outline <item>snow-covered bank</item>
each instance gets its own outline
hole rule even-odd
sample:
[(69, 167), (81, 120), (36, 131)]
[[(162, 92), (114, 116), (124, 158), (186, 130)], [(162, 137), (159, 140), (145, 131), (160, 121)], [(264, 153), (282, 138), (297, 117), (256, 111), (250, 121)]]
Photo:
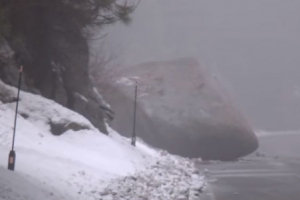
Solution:
[[(185, 163), (189, 161), (180, 162), (180, 158), (169, 156), (163, 156), (157, 151), (149, 147), (142, 142), (138, 142), (136, 148), (131, 146), (129, 141), (111, 129), (109, 129), (110, 135), (107, 136), (99, 132), (90, 122), (80, 115), (61, 106), (50, 100), (45, 99), (39, 96), (23, 92), (21, 92), (20, 108), (18, 118), (18, 122), (16, 138), (16, 151), (17, 155), (16, 164), (16, 172), (22, 174), (22, 176), (34, 182), (45, 190), (50, 192), (58, 199), (77, 199), (92, 200), (100, 198), (103, 190), (108, 191), (114, 190), (111, 184), (125, 176), (135, 176), (139, 177), (141, 173), (150, 174), (155, 174), (160, 170), (168, 179), (158, 179), (158, 185), (154, 188), (157, 192), (162, 189), (165, 182), (169, 182), (172, 177), (184, 177), (191, 172), (193, 168), (192, 164), (184, 169)], [(7, 167), (8, 154), (11, 145), (15, 103), (2, 103), (0, 100), (0, 166)], [(0, 93), (4, 95), (6, 99), (13, 99), (16, 94), (16, 89), (6, 85), (0, 81)], [(200, 175), (199, 175), (196, 181), (198, 185), (204, 184)], [(63, 134), (59, 136), (53, 136), (53, 131), (57, 132), (57, 130)], [(192, 179), (188, 178), (185, 185), (188, 186)], [(178, 175), (172, 176), (173, 168)], [(150, 166), (159, 166), (158, 170)], [(169, 166), (169, 170), (164, 170), (165, 166)], [(158, 162), (166, 164), (157, 165)], [(172, 163), (167, 160), (173, 159)]]
[(147, 167), (147, 169), (130, 176), (123, 177), (118, 179), (112, 180), (106, 189), (99, 193), (103, 200), (117, 199), (140, 200), (138, 199), (165, 200), (199, 200), (200, 195), (206, 187), (204, 179), (199, 170), (195, 169), (194, 164), (191, 160), (173, 156), (163, 151), (160, 153), (161, 159), (151, 166)]

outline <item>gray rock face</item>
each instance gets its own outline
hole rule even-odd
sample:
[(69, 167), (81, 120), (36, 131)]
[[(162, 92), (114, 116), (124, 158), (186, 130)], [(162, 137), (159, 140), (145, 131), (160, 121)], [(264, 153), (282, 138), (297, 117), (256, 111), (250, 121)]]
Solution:
[[(112, 118), (112, 112), (109, 107), (109, 106), (103, 99), (96, 89), (95, 89), (87, 71), (87, 58), (81, 58), (85, 56), (82, 56), (75, 59), (77, 61), (76, 64), (71, 65), (66, 62), (66, 66), (59, 65), (54, 62), (50, 63), (44, 63), (44, 65), (38, 65), (33, 62), (32, 63), (23, 58), (25, 63), (23, 77), (22, 90), (23, 90), (33, 93), (40, 94), (45, 97), (53, 100), (81, 114), (91, 121), (94, 126), (104, 133), (108, 134), (105, 123), (105, 118)], [(0, 44), (0, 79), (6, 83), (13, 86), (17, 86), (19, 75), (18, 67), (19, 63), (15, 52), (5, 40)], [(48, 68), (53, 69), (48, 73), (39, 73), (42, 71), (47, 71)]]
[[(0, 38), (0, 79), (6, 83), (13, 86), (17, 87), (18, 85), (19, 73), (19, 69), (17, 68), (17, 64), (14, 58), (14, 52), (10, 47), (8, 43), (3, 39)], [(29, 92), (35, 93), (39, 93), (38, 91), (33, 88), (28, 87), (27, 83), (26, 85), (23, 78), (22, 83), (22, 89)]]
[(217, 79), (210, 74), (209, 70), (199, 65), (196, 59), (186, 58), (167, 62), (154, 62), (141, 64), (133, 67), (128, 67), (118, 73), (113, 81), (110, 90), (107, 91), (105, 95), (116, 113), (115, 119), (112, 123), (113, 128), (126, 136), (130, 136), (132, 132), (134, 86), (129, 78), (134, 76), (138, 82), (138, 100), (137, 123), (137, 135), (153, 146), (168, 150), (171, 153), (189, 157), (201, 157), (204, 159), (210, 159), (231, 160), (245, 155), (252, 152), (259, 146), (255, 135), (244, 117), (234, 105), (232, 100), (223, 90)]

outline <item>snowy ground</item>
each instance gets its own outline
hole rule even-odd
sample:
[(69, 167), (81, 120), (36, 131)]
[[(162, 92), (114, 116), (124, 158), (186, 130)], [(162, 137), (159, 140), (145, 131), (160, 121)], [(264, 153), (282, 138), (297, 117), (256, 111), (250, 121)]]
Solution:
[[(59, 105), (54, 102), (32, 94), (21, 92), (16, 139), (16, 151), (17, 157), (15, 174), (6, 171), (9, 150), (11, 145), (15, 103), (8, 103), (16, 94), (16, 90), (0, 82), (0, 94), (6, 98), (6, 103), (0, 103), (0, 199), (78, 199), (90, 200), (99, 199), (141, 199), (146, 195), (150, 199), (181, 199), (188, 196), (192, 200), (204, 187), (203, 176), (193, 167), (193, 162), (187, 159), (172, 156), (164, 152), (160, 152), (149, 147), (142, 142), (137, 142), (137, 148), (132, 147), (129, 141), (111, 129), (109, 136), (102, 134), (85, 118)], [(66, 129), (64, 134), (60, 136), (54, 136), (51, 132), (51, 124), (58, 124)], [(11, 176), (20, 181), (7, 181)], [(26, 185), (27, 190), (17, 190), (22, 188), (22, 184)], [(19, 182), (15, 189), (15, 182)], [(41, 191), (38, 195), (34, 191)]]
[(22, 177), (22, 175), (17, 172), (12, 172), (7, 170), (7, 169), (0, 167), (0, 200), (42, 200), (40, 199), (47, 200), (54, 200), (58, 199), (57, 197), (59, 196), (58, 191), (47, 191), (37, 184), (35, 180), (30, 180), (30, 178), (26, 177), (27, 178)]

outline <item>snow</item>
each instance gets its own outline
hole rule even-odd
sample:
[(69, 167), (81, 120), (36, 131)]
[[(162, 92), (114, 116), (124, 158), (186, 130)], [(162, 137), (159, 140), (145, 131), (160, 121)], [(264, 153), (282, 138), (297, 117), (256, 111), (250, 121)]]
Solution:
[(111, 107), (108, 103), (107, 104), (103, 97), (100, 93), (96, 87), (93, 87), (93, 90), (97, 97), (103, 105), (104, 106), (108, 108), (112, 108)]
[(275, 136), (290, 135), (299, 135), (300, 130), (296, 130), (284, 131), (271, 131), (273, 132), (261, 130), (257, 130), (256, 132), (255, 130), (255, 134), (259, 137), (264, 137)]
[(138, 98), (145, 97), (143, 96), (148, 96), (150, 94), (146, 93), (143, 93), (136, 98)]
[(41, 188), (37, 185), (31, 182), (27, 179), (21, 176), (20, 174), (11, 172), (1, 167), (0, 168), (0, 200), (16, 200), (20, 199), (25, 200), (53, 200), (57, 199), (57, 195), (54, 195), (54, 193), (49, 191), (46, 191)]
[[(4, 187), (6, 191), (0, 194), (1, 199), (72, 199), (82, 199), (89, 200), (100, 199), (103, 191), (115, 191), (115, 186), (130, 187), (119, 181), (132, 176), (140, 180), (143, 174), (157, 179), (158, 185), (149, 188), (159, 194), (168, 191), (168, 187), (159, 187), (165, 183), (175, 184), (177, 177), (181, 177), (183, 186), (187, 188), (197, 185), (202, 187), (204, 182), (201, 174), (193, 175), (197, 183), (193, 183), (192, 178), (187, 174), (194, 174), (193, 162), (161, 152), (150, 147), (139, 139), (136, 147), (131, 146), (129, 139), (122, 137), (108, 126), (109, 136), (102, 134), (84, 117), (52, 101), (39, 96), (21, 91), (20, 96), (15, 148), (16, 154), (16, 169), (15, 173), (8, 172), (1, 167), (6, 167), (12, 139), (15, 103), (0, 103), (0, 192)], [(51, 123), (60, 124), (65, 127), (72, 123), (80, 126), (79, 130), (66, 129), (62, 136), (54, 136), (51, 132)], [(16, 97), (16, 89), (6, 85), (0, 81), (0, 93), (13, 97)], [(154, 177), (156, 173), (164, 174), (164, 178)], [(30, 196), (25, 191), (38, 191)], [(26, 185), (27, 189), (23, 191), (22, 185)], [(145, 180), (139, 186), (144, 187)], [(26, 181), (33, 183), (27, 185)], [(15, 179), (10, 180), (10, 176)]]
[(121, 85), (131, 86), (136, 84), (139, 79), (140, 81), (140, 77), (136, 76), (131, 76), (133, 77), (122, 77), (115, 82), (118, 84), (123, 84)]
[(89, 100), (84, 96), (79, 93), (75, 93), (75, 95), (76, 95), (82, 100), (86, 102), (89, 102)]
[(121, 78), (115, 82), (118, 84), (122, 84), (128, 86), (134, 85), (134, 81), (130, 80), (130, 78), (124, 77)]

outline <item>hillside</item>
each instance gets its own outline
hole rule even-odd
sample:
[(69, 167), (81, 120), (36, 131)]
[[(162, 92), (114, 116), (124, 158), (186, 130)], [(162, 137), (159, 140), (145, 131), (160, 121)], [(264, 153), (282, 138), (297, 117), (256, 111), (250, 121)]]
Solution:
[[(21, 91), (16, 136), (15, 150), (17, 155), (15, 173), (10, 173), (4, 170), (7, 165), (8, 154), (10, 150), (12, 138), (12, 127), (14, 118), (16, 89), (0, 81), (0, 167), (0, 192), (0, 198), (17, 200), (34, 199), (79, 199), (92, 200), (101, 198), (105, 200), (109, 200), (112, 195), (127, 195), (129, 199), (134, 195), (141, 199), (150, 192), (154, 200), (159, 196), (164, 196), (164, 199), (173, 199), (184, 190), (191, 188), (191, 192), (198, 193), (203, 189), (203, 178), (201, 174), (194, 166), (194, 161), (172, 156), (165, 152), (155, 150), (139, 140), (136, 147), (131, 146), (130, 141), (109, 128), (109, 136), (102, 134), (84, 117), (52, 101), (36, 95)], [(126, 194), (117, 189), (121, 187), (128, 189)], [(175, 188), (175, 192), (171, 195), (168, 191)], [(165, 187), (166, 182), (173, 185)], [(19, 189), (25, 184), (24, 191)], [(157, 184), (151, 185), (154, 180)], [(178, 178), (183, 181), (178, 182)]]

